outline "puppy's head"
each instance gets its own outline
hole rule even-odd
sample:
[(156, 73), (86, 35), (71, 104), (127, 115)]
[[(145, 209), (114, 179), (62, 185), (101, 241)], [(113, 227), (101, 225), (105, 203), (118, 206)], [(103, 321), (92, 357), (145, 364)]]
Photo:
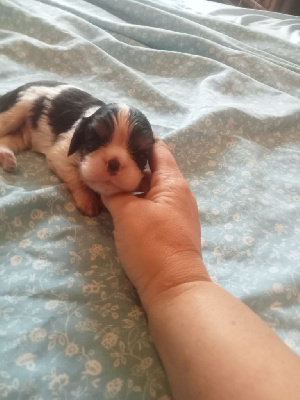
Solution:
[(153, 133), (149, 122), (143, 113), (136, 109), (125, 105), (111, 104), (101, 106), (92, 116), (82, 118), (74, 133), (71, 141), (68, 156), (78, 151), (80, 155), (79, 169), (83, 180), (91, 189), (97, 192), (108, 196), (121, 192), (132, 192), (137, 189), (142, 179), (144, 170), (149, 159), (154, 141)]

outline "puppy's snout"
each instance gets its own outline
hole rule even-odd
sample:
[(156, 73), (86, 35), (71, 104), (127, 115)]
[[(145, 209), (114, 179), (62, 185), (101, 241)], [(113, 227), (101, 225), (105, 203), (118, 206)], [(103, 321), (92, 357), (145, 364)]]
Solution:
[(118, 171), (120, 168), (120, 163), (118, 159), (114, 158), (114, 159), (109, 160), (107, 164), (108, 166), (108, 171), (110, 175), (116, 175)]

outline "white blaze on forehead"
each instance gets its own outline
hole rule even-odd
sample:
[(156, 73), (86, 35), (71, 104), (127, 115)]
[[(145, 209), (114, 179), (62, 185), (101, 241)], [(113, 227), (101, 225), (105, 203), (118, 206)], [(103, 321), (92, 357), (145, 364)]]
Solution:
[(113, 137), (111, 144), (123, 147), (127, 146), (128, 141), (130, 133), (132, 129), (132, 128), (129, 124), (130, 114), (130, 110), (127, 104), (118, 104), (119, 109), (116, 120), (114, 117), (114, 124), (115, 122)]

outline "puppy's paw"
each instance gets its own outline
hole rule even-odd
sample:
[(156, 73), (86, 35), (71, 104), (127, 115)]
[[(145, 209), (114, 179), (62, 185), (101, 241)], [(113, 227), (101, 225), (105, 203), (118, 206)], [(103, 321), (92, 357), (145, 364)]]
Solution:
[(76, 204), (79, 210), (84, 214), (91, 217), (93, 216), (97, 216), (101, 211), (104, 208), (100, 195), (87, 188), (87, 189), (79, 191), (78, 190), (75, 194), (73, 191), (73, 196)]
[(10, 171), (16, 169), (17, 165), (17, 161), (15, 156), (13, 152), (9, 149), (5, 147), (0, 147), (0, 164), (2, 164), (4, 170)]

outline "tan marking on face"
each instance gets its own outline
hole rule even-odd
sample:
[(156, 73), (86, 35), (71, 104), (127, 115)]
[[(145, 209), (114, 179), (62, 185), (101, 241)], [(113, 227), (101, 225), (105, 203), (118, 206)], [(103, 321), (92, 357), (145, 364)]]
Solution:
[[(84, 158), (79, 165), (82, 180), (92, 189), (96, 192), (101, 194), (110, 195), (123, 192), (134, 192), (139, 185), (143, 176), (142, 170), (140, 170), (131, 156), (128, 149), (128, 142), (133, 126), (130, 122), (130, 108), (126, 105), (118, 105), (119, 108), (116, 117), (113, 117), (114, 127), (112, 139), (107, 145), (103, 146), (87, 155)], [(120, 167), (117, 173), (112, 175), (108, 169), (108, 162), (115, 159), (119, 161)]]
[(114, 146), (119, 146), (125, 148), (127, 148), (128, 139), (133, 127), (132, 125), (129, 125), (129, 120), (130, 116), (129, 107), (125, 104), (121, 104), (119, 105), (120, 109), (118, 113), (117, 118), (114, 118), (114, 129), (113, 138), (111, 144)]

